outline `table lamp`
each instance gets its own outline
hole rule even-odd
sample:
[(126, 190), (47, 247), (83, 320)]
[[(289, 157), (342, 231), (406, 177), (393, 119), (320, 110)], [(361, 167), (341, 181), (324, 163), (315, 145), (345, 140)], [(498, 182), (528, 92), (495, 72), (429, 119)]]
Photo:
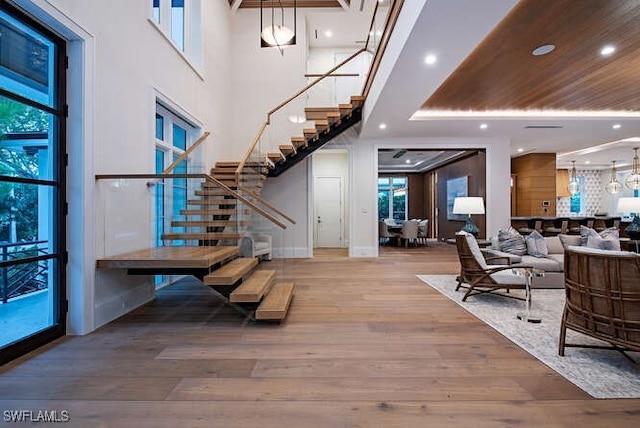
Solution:
[(473, 223), (471, 216), (473, 214), (485, 214), (483, 199), (482, 197), (455, 197), (452, 212), (454, 214), (464, 214), (468, 215), (465, 226), (461, 230), (470, 233), (477, 238), (480, 229)]
[(630, 238), (634, 240), (640, 240), (640, 197), (621, 197), (618, 201), (618, 212), (625, 213), (631, 213), (633, 216), (633, 220), (625, 230), (626, 235)]

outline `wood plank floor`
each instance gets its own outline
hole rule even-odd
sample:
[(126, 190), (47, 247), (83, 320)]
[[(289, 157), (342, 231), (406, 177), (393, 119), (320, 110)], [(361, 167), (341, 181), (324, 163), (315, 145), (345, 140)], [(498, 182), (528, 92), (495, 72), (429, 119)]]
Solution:
[[(68, 410), (71, 421), (64, 426), (93, 427), (502, 427), (640, 427), (640, 400), (595, 400), (415, 277), (416, 274), (455, 274), (459, 269), (453, 245), (433, 244), (426, 248), (382, 248), (380, 259), (349, 259), (344, 250), (315, 250), (315, 258), (287, 263), (282, 280), (293, 280), (298, 287), (287, 320), (282, 324), (256, 324), (248, 322), (191, 278), (162, 290), (154, 301), (87, 336), (64, 338), (12, 363), (0, 367), (0, 407), (4, 410)], [(266, 269), (279, 262), (265, 262)]]

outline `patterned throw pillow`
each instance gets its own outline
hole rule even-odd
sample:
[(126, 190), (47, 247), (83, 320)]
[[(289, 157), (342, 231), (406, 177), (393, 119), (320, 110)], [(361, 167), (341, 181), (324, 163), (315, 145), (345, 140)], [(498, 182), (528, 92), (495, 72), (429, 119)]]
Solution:
[(498, 237), (500, 244), (500, 251), (521, 256), (527, 253), (527, 246), (524, 237), (516, 230), (512, 227), (510, 227), (506, 230), (500, 230), (498, 233)]
[(527, 253), (532, 256), (541, 258), (546, 257), (549, 253), (548, 249), (547, 244), (543, 236), (538, 232), (534, 230), (525, 238), (527, 249)]
[(587, 246), (587, 242), (589, 237), (599, 238), (603, 238), (612, 237), (619, 241), (619, 233), (617, 228), (608, 228), (603, 230), (599, 233), (593, 229), (582, 225), (580, 227), (580, 246)]
[(619, 239), (612, 236), (608, 236), (604, 238), (599, 235), (593, 236), (590, 235), (588, 238), (586, 247), (596, 249), (607, 250), (620, 251), (620, 244)]

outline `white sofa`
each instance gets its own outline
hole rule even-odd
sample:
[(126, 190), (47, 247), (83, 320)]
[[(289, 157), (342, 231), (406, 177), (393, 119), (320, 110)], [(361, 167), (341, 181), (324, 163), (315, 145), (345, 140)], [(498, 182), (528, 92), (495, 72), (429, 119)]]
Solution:
[[(521, 256), (504, 252), (497, 249), (495, 243), (492, 247), (483, 250), (487, 257), (500, 257), (503, 259), (489, 260), (489, 264), (505, 264), (505, 258), (509, 260), (511, 265), (516, 266), (521, 265), (530, 266), (544, 270), (545, 272), (544, 276), (532, 278), (532, 288), (564, 288), (564, 248), (559, 236), (545, 237), (544, 238), (549, 254), (545, 257), (537, 257), (526, 254)], [(571, 245), (580, 245), (580, 235), (564, 235), (565, 239), (571, 241)]]

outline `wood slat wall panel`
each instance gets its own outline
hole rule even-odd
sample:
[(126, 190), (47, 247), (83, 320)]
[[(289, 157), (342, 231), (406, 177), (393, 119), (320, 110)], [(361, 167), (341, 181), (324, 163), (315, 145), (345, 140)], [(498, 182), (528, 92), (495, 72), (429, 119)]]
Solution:
[[(616, 110), (640, 110), (640, 99), (638, 95), (637, 72), (640, 67), (640, 3), (634, 0), (522, 0), (511, 12), (465, 60), (424, 104), (423, 109), (479, 110), (510, 109)], [(534, 48), (547, 43), (556, 44), (556, 50), (545, 56), (535, 57), (530, 53)], [(598, 53), (604, 45), (614, 42), (616, 46), (616, 54), (606, 58)]]

